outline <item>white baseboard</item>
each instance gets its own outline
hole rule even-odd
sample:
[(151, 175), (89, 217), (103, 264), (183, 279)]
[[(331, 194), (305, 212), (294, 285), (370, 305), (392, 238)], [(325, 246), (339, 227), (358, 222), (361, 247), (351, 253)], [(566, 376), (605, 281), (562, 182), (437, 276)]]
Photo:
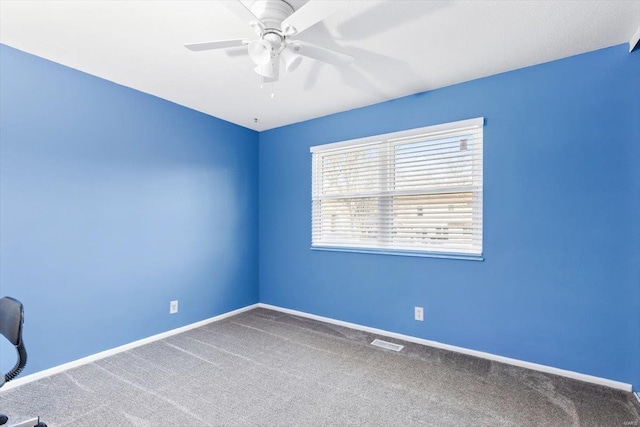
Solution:
[[(263, 303), (257, 303), (175, 329), (158, 334), (79, 359), (22, 377), (7, 383), (0, 389), (0, 393), (33, 381), (43, 378), (137, 347), (183, 332), (203, 326), (258, 307), (269, 309), (363, 331), (432, 347), (456, 352), (542, 372), (553, 374), (569, 378), (631, 392), (633, 385), (617, 381), (529, 362), (447, 344), (352, 323)], [(640, 393), (634, 393), (636, 397), (640, 400)]]
[(639, 403), (640, 403), (640, 392), (635, 392), (634, 394)]
[(263, 303), (258, 303), (258, 307), (269, 309), (333, 324), (384, 336), (390, 337), (410, 342), (478, 357), (511, 365), (556, 375), (625, 391), (632, 392), (632, 385), (617, 381), (553, 367), (479, 351), (451, 345), (429, 340), (383, 330), (312, 314)]
[(79, 359), (22, 377), (7, 383), (0, 389), (0, 393), (25, 384), (34, 381), (80, 366), (122, 352), (183, 332), (203, 326), (258, 307), (257, 303), (228, 312), (197, 322), (145, 338), (117, 347), (107, 350)]

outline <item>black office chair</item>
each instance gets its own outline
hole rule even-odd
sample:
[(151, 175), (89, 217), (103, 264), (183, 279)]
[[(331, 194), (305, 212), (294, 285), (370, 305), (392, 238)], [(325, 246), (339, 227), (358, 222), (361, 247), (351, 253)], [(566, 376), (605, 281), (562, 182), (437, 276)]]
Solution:
[[(0, 387), (2, 387), (5, 383), (14, 379), (18, 376), (25, 366), (27, 361), (27, 355), (22, 336), (22, 328), (24, 320), (24, 311), (22, 303), (15, 299), (10, 297), (5, 297), (0, 299), (0, 333), (14, 345), (17, 351), (18, 359), (14, 367), (5, 375), (0, 374)], [(39, 418), (34, 418), (9, 427), (46, 427), (45, 423), (40, 421)], [(5, 426), (8, 422), (8, 418), (4, 415), (0, 414), (0, 426)]]

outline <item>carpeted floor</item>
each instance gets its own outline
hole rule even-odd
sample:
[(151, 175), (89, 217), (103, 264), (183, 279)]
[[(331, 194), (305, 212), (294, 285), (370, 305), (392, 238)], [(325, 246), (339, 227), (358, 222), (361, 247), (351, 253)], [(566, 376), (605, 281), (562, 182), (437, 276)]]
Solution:
[(405, 426), (418, 425), (453, 426), (640, 426), (640, 407), (632, 394), (459, 354), (408, 343), (400, 353), (374, 347), (369, 344), (376, 337), (366, 333), (263, 309), (256, 309), (245, 313), (0, 393), (0, 407), (15, 423), (38, 414), (50, 427), (73, 426), (170, 426), (191, 427), (224, 425), (235, 426)]

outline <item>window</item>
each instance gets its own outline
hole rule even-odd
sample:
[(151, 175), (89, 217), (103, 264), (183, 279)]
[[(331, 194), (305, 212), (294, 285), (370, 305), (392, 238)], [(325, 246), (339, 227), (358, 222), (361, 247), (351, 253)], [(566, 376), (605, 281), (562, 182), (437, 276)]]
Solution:
[(454, 255), (477, 257), (482, 254), (482, 220), (483, 118), (468, 120), (355, 140), (312, 147), (312, 248), (417, 254)]

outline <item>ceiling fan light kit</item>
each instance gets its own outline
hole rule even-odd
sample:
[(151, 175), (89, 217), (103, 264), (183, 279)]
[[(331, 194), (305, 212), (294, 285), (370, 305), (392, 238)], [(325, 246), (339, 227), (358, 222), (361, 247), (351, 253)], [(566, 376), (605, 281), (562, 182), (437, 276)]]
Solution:
[(248, 45), (248, 53), (252, 61), (257, 65), (264, 65), (268, 64), (275, 55), (275, 51), (271, 43), (263, 38), (259, 40), (253, 41)]
[(262, 65), (257, 65), (254, 69), (255, 72), (264, 78), (271, 79), (275, 78), (277, 71), (277, 61), (271, 61), (266, 64)]
[(280, 58), (285, 65), (285, 69), (287, 73), (292, 73), (300, 64), (302, 60), (302, 57), (294, 52), (290, 47), (285, 47), (280, 53)]
[(237, 39), (195, 43), (184, 45), (189, 49), (195, 51), (218, 49), (247, 45), (247, 52), (250, 58), (255, 65), (254, 71), (270, 82), (277, 81), (279, 77), (279, 62), (282, 61), (286, 72), (290, 73), (296, 70), (300, 64), (303, 56), (333, 65), (345, 65), (351, 63), (354, 58), (344, 53), (299, 41), (289, 39), (345, 7), (349, 1), (335, 2), (329, 2), (321, 0), (311, 0), (296, 11), (290, 4), (283, 0), (256, 0), (249, 9), (239, 0), (223, 2), (227, 7), (252, 28), (259, 38), (255, 40)]

